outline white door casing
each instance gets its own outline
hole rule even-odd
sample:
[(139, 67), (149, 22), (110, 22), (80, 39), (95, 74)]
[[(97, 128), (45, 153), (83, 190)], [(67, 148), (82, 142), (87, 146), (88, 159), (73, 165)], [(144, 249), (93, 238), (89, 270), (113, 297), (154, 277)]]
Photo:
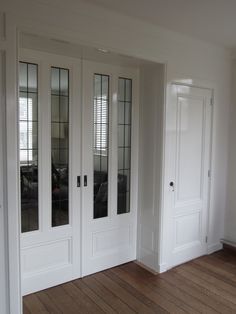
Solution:
[(168, 268), (172, 267), (207, 253), (208, 211), (210, 162), (212, 105), (212, 91), (207, 89), (193, 87), (175, 84), (171, 86), (170, 98), (167, 104), (166, 115), (166, 154), (164, 200), (166, 214), (165, 217), (165, 234), (167, 247), (166, 250), (167, 254)]
[[(81, 119), (81, 100), (80, 79), (81, 65), (79, 60), (72, 59), (53, 55), (24, 50), (19, 59), (24, 62), (30, 62), (38, 64), (38, 76), (39, 130), (38, 134), (39, 142), (39, 230), (30, 232), (21, 233), (21, 264), (22, 294), (25, 295), (40, 290), (80, 277), (81, 273), (80, 252), (81, 231), (80, 222), (80, 190), (77, 186), (77, 177), (80, 173), (81, 164), (80, 159), (81, 135), (80, 131)], [(69, 80), (70, 84), (69, 89), (69, 158), (69, 224), (56, 227), (51, 226), (52, 217), (51, 204), (51, 66), (62, 68), (69, 69)]]

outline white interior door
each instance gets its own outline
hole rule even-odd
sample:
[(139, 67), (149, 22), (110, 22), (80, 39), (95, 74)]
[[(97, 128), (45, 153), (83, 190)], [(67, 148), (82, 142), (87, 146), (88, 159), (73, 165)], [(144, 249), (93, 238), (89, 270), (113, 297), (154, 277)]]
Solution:
[(137, 87), (136, 72), (118, 67), (95, 63), (86, 61), (83, 65), (83, 84), (84, 88), (83, 109), (83, 177), (85, 178), (82, 203), (83, 215), (82, 276), (87, 275), (111, 267), (136, 259), (136, 227), (137, 197), (136, 193), (137, 189), (137, 137), (137, 110), (135, 94)]
[(47, 288), (81, 276), (80, 250), (81, 232), (81, 224), (80, 189), (77, 185), (77, 176), (80, 175), (81, 145), (80, 137), (81, 117), (80, 99), (81, 95), (80, 84), (80, 62), (74, 60), (31, 51), (23, 51), (19, 68), (19, 162), (21, 185), (21, 259), (22, 291), (23, 295)]
[(177, 265), (207, 253), (207, 235), (208, 205), (209, 183), (210, 157), (211, 129), (211, 114), (212, 110), (211, 101), (212, 94), (210, 90), (179, 85), (172, 85), (171, 90), (171, 98), (168, 103), (167, 110), (166, 165), (165, 202), (165, 207), (168, 214), (166, 222), (167, 229), (168, 257), (170, 267)]

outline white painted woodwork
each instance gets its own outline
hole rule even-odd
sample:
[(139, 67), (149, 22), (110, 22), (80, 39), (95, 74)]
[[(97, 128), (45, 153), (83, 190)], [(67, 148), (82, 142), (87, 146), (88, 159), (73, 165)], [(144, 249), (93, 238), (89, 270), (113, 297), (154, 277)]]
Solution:
[(142, 65), (140, 68), (140, 127), (139, 138), (140, 142), (139, 157), (139, 191), (138, 224), (138, 261), (153, 270), (158, 272), (160, 269), (159, 243), (160, 239), (160, 217), (162, 202), (162, 181), (163, 149), (163, 128), (164, 106), (164, 85), (165, 69), (164, 65), (158, 64), (153, 65)]
[(19, 187), (18, 164), (18, 95), (17, 90), (18, 86), (17, 73), (18, 62), (17, 45), (17, 32), (15, 22), (12, 16), (6, 15), (6, 34), (6, 49), (5, 53), (6, 63), (5, 84), (6, 88), (6, 150), (5, 154), (6, 162), (6, 176), (7, 180), (6, 189), (7, 219), (7, 225), (8, 231), (7, 235), (8, 243), (8, 256), (6, 257), (8, 262), (9, 276), (8, 281), (9, 293), (10, 313), (21, 313), (22, 309), (21, 284), (20, 271), (20, 223), (19, 200)]
[[(166, 243), (168, 243), (169, 257), (169, 267), (177, 265), (207, 253), (207, 246), (206, 239), (208, 235), (209, 184), (210, 180), (208, 173), (210, 166), (211, 136), (211, 121), (212, 107), (211, 103), (212, 91), (205, 89), (173, 84), (171, 87), (171, 96), (167, 104), (166, 119), (166, 138), (165, 201), (166, 218), (165, 222), (166, 234)], [(170, 186), (170, 182), (173, 182), (173, 187)]]
[[(44, 53), (36, 53), (33, 51), (26, 50), (21, 53), (20, 60), (38, 64), (39, 82), (38, 86), (39, 94), (39, 230), (35, 231), (22, 233), (21, 238), (21, 262), (22, 284), (22, 294), (24, 295), (53, 286), (54, 286), (81, 276), (81, 262), (80, 243), (81, 239), (80, 204), (80, 188), (77, 188), (76, 182), (77, 178), (81, 171), (81, 101), (81, 69), (80, 60), (72, 59)], [(69, 181), (69, 224), (64, 226), (52, 227), (51, 224), (51, 104), (51, 66), (54, 66), (69, 69), (70, 92), (69, 113)]]
[[(83, 233), (82, 236), (82, 276), (86, 275), (136, 259), (137, 215), (137, 184), (138, 180), (137, 167), (137, 137), (138, 125), (137, 121), (138, 117), (137, 84), (137, 72), (133, 70), (86, 61), (84, 61), (83, 66), (83, 133), (83, 176), (88, 175), (88, 186), (83, 189), (82, 218)], [(93, 83), (93, 78), (95, 73), (109, 75), (110, 79), (110, 92), (109, 117), (110, 121), (109, 128), (109, 144), (108, 187), (108, 216), (103, 218), (93, 219)], [(132, 113), (131, 164), (131, 208), (129, 213), (117, 215), (117, 170), (118, 166), (117, 159), (117, 104), (118, 82), (118, 77), (123, 77), (132, 79), (133, 93)]]
[(6, 208), (6, 199), (5, 195), (6, 191), (6, 177), (5, 166), (6, 162), (5, 157), (5, 129), (5, 88), (4, 84), (5, 74), (4, 70), (5, 62), (5, 55), (3, 51), (0, 51), (0, 279), (1, 277), (0, 284), (0, 313), (9, 313), (9, 307), (8, 274), (7, 251), (7, 245), (6, 236), (7, 232), (6, 221), (7, 217)]

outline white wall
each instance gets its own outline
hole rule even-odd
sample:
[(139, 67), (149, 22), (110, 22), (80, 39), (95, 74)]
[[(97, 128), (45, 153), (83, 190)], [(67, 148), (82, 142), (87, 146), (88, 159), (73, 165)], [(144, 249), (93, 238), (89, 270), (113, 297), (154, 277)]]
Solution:
[[(66, 4), (64, 0), (39, 1), (23, 0), (19, 1), (13, 0), (1, 0), (1, 8), (13, 17), (14, 22), (19, 28), (32, 33), (37, 33), (50, 38), (56, 38), (72, 42), (110, 49), (116, 52), (154, 61), (167, 63), (167, 84), (174, 80), (183, 81), (212, 88), (215, 92), (213, 131), (213, 145), (211, 197), (209, 224), (209, 251), (219, 248), (219, 240), (224, 234), (224, 218), (226, 199), (226, 184), (228, 140), (229, 106), (230, 72), (230, 59), (229, 52), (223, 48), (186, 37), (176, 33), (168, 31), (150, 24), (145, 23), (90, 5), (85, 1), (79, 1), (68, 0)], [(11, 220), (17, 217), (16, 213), (12, 212)], [(161, 262), (165, 262), (165, 255), (161, 256)], [(14, 151), (13, 147), (8, 151)]]
[(236, 145), (235, 141), (236, 127), (236, 88), (235, 90), (236, 82), (236, 60), (232, 60), (232, 81), (231, 86), (232, 94), (232, 100), (230, 108), (229, 134), (229, 148), (228, 171), (227, 194), (227, 202), (225, 220), (225, 226), (224, 239), (229, 241), (236, 242)]
[(139, 189), (138, 228), (138, 259), (141, 263), (158, 272), (159, 270), (159, 221), (162, 189), (161, 186), (162, 171), (163, 123), (164, 97), (165, 89), (164, 85), (165, 73), (165, 65), (151, 64), (141, 66), (140, 71), (140, 126), (139, 179)]

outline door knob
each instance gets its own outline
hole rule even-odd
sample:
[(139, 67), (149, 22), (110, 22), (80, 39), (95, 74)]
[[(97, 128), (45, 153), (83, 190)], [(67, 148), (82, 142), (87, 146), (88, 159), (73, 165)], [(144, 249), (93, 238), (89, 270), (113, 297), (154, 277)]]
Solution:
[(174, 182), (172, 180), (169, 184), (170, 187), (172, 187), (172, 191), (174, 191)]

